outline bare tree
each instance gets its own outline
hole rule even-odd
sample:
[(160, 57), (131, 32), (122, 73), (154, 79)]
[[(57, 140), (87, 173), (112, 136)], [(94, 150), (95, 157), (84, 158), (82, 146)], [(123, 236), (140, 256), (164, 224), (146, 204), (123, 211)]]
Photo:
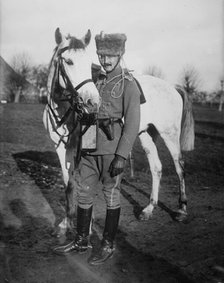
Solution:
[(31, 80), (34, 85), (38, 88), (46, 88), (47, 86), (48, 68), (46, 65), (40, 65), (32, 67), (31, 74)]
[(192, 66), (191, 65), (187, 65), (183, 70), (180, 77), (180, 84), (185, 90), (191, 98), (192, 99), (197, 95), (201, 83), (198, 71)]
[(30, 55), (24, 52), (19, 54), (14, 55), (11, 61), (11, 65), (14, 70), (25, 79), (28, 80), (29, 78), (31, 67), (31, 60)]
[(219, 109), (220, 113), (222, 110), (224, 99), (224, 81), (222, 78), (220, 81), (221, 86), (220, 93)]
[(26, 86), (27, 81), (29, 81), (31, 69), (31, 59), (30, 57), (26, 52), (14, 55), (11, 61), (11, 66), (18, 75), (16, 78), (16, 81), (14, 81), (14, 85), (16, 86), (15, 93), (15, 100), (13, 101), (18, 102), (20, 99), (20, 95), (22, 94), (25, 84)]
[(34, 66), (32, 69), (32, 81), (31, 81), (39, 90), (39, 102), (43, 103), (47, 103), (47, 86), (48, 70), (48, 66), (44, 65), (37, 65), (39, 66)]
[(149, 75), (163, 79), (165, 78), (165, 77), (161, 69), (158, 67), (154, 65), (147, 67), (144, 71), (143, 73)]

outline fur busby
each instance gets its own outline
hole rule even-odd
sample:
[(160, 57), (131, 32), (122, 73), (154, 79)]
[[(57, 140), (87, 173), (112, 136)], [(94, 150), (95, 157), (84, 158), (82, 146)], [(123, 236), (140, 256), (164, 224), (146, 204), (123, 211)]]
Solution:
[(102, 31), (101, 33), (95, 36), (96, 47), (97, 49), (97, 54), (102, 55), (115, 55), (113, 56), (119, 55), (123, 55), (125, 51), (125, 43), (127, 39), (126, 35), (124, 34), (117, 33), (111, 34), (104, 34)]

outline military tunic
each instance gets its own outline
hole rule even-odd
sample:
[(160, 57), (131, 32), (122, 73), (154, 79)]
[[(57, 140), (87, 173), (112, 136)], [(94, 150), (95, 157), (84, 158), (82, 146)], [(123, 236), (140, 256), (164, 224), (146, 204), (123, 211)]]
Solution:
[(97, 151), (91, 154), (95, 155), (118, 154), (126, 159), (131, 150), (139, 130), (140, 114), (140, 92), (138, 87), (131, 74), (128, 73), (120, 68), (118, 68), (108, 74), (107, 78), (99, 80), (97, 84), (101, 98), (101, 104), (98, 115), (99, 119), (109, 118), (113, 118), (116, 120), (124, 118), (124, 124), (122, 128), (120, 123), (114, 123), (114, 139), (109, 141), (102, 129), (99, 129), (97, 139)]
[[(122, 174), (114, 177), (110, 177), (109, 168), (115, 154), (119, 155), (127, 159), (128, 155), (131, 150), (138, 133), (140, 120), (140, 91), (135, 81), (132, 76), (120, 67), (118, 67), (106, 76), (102, 76), (96, 83), (101, 97), (101, 104), (98, 115), (98, 119), (114, 119), (114, 138), (110, 141), (103, 130), (100, 127), (97, 134), (97, 151), (83, 154), (81, 160), (79, 167), (79, 178), (77, 182), (78, 186), (78, 203), (80, 207), (87, 208), (92, 205), (96, 192), (96, 188), (101, 180), (101, 183), (106, 203), (108, 209), (114, 209), (120, 207), (120, 186)], [(116, 122), (119, 119), (123, 119), (123, 124)]]

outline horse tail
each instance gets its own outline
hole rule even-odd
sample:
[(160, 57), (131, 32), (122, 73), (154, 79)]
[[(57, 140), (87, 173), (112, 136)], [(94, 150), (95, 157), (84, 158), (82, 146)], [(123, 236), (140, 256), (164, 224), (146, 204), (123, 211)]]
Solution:
[(181, 128), (180, 141), (181, 151), (190, 151), (194, 150), (195, 135), (194, 122), (192, 106), (192, 103), (188, 96), (187, 92), (180, 86), (176, 86), (176, 89), (181, 96), (183, 101), (183, 110), (182, 115)]

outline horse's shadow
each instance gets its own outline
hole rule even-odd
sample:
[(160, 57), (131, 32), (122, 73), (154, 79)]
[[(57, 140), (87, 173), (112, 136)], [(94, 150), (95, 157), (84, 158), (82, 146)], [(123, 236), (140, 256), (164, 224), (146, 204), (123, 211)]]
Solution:
[(21, 220), (21, 224), (20, 228), (11, 226), (5, 226), (4, 221), (4, 217), (0, 214), (0, 225), (1, 231), (2, 241), (9, 246), (17, 245), (23, 249), (42, 248), (44, 244), (44, 252), (49, 252), (49, 247), (41, 242), (40, 239), (45, 239), (50, 242), (51, 240), (50, 236), (51, 226), (50, 222), (44, 217), (31, 215), (27, 208), (27, 205), (21, 199), (17, 198), (10, 201), (9, 204), (10, 209), (17, 218)]
[(28, 160), (36, 162), (41, 164), (53, 166), (51, 167), (60, 167), (60, 165), (58, 157), (56, 153), (57, 152), (48, 151), (42, 152), (38, 151), (34, 151), (30, 150), (31, 151), (28, 151), (12, 154), (13, 157), (16, 161), (18, 163), (17, 161), (22, 160)]

